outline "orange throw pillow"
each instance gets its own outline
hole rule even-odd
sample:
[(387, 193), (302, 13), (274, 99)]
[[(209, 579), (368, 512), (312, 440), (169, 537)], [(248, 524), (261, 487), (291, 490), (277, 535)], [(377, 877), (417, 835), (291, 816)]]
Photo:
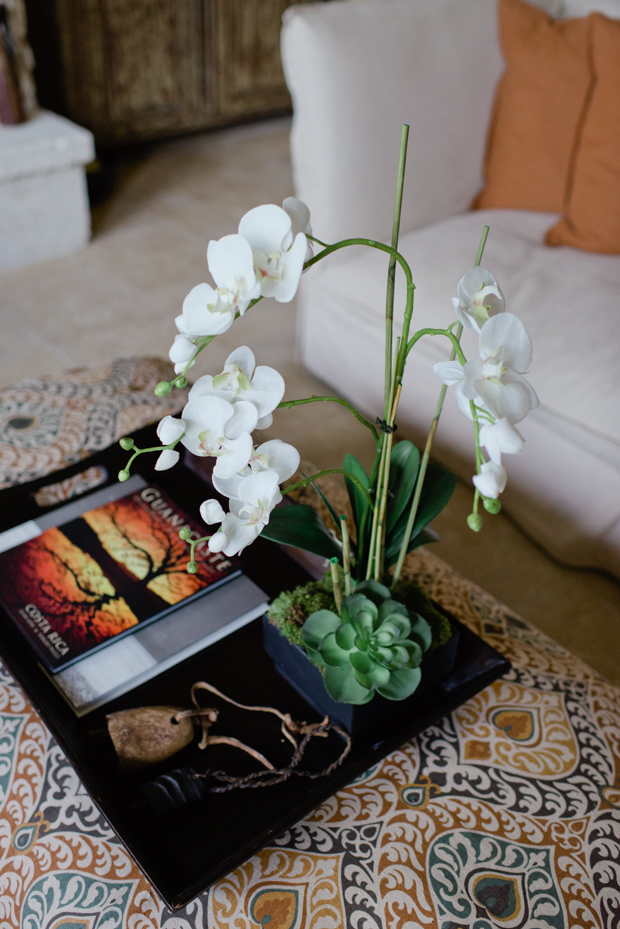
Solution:
[(593, 69), (596, 82), (578, 143), (572, 176), (569, 181), (564, 218), (548, 232), (545, 240), (548, 245), (567, 245), (590, 251), (620, 254), (620, 21), (608, 19), (600, 14), (592, 14)]
[(592, 76), (589, 61), (590, 19), (573, 19), (554, 21), (542, 11), (520, 0), (499, 0), (500, 36), (507, 68), (498, 85), (487, 148), (485, 168), (485, 187), (472, 204), (472, 208), (507, 208), (562, 213), (574, 142), (587, 105)]

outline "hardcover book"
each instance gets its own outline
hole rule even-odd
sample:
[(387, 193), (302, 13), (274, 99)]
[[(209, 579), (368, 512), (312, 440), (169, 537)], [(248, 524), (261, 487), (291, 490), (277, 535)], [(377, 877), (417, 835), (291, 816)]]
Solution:
[(209, 551), (205, 542), (195, 548), (196, 574), (187, 573), (190, 546), (179, 538), (179, 529), (188, 525), (195, 539), (205, 534), (205, 529), (185, 513), (156, 485), (148, 485), (44, 530), (21, 544), (0, 553), (0, 601), (11, 619), (30, 642), (45, 666), (53, 672), (65, 668), (85, 655), (157, 619), (240, 571), (236, 560)]

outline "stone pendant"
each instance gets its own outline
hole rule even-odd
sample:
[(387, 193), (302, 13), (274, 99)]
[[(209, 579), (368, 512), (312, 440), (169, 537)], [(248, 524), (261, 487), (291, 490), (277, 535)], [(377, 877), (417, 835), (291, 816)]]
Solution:
[(121, 765), (126, 770), (138, 770), (165, 761), (190, 744), (194, 738), (195, 730), (192, 716), (174, 719), (184, 712), (181, 707), (165, 706), (132, 708), (107, 715), (108, 731)]

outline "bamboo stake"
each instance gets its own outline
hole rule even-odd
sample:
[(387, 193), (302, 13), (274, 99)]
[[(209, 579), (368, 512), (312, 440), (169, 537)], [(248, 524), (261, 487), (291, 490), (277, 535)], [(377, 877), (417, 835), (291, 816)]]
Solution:
[(337, 557), (330, 558), (330, 564), (334, 597), (338, 613), (339, 615), (341, 613), (343, 597), (339, 578), (338, 567), (339, 561)]
[(348, 597), (351, 593), (350, 551), (350, 543), (346, 515), (340, 515), (343, 552), (344, 586), (345, 597)]

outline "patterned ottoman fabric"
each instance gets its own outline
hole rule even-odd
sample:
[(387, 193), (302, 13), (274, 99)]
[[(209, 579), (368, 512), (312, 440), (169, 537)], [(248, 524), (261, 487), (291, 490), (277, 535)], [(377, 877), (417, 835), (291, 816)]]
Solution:
[[(308, 817), (184, 909), (173, 913), (165, 908), (98, 811), (63, 754), (10, 675), (0, 667), (0, 928), (34, 929), (255, 929), (423, 929), (576, 929), (620, 927), (620, 691), (426, 550), (417, 550), (407, 567), (438, 602), (513, 662), (513, 671), (333, 796)], [(123, 405), (123, 390), (101, 388), (108, 380), (98, 372), (96, 377), (73, 373), (61, 386), (72, 384), (83, 400), (73, 445), (50, 427), (51, 444), (25, 445), (27, 464), (1, 456), (6, 481), (31, 478), (67, 463), (65, 454), (80, 455), (79, 438), (94, 435), (86, 426), (91, 411), (108, 395), (116, 412), (105, 421), (108, 439), (170, 411), (139, 390)], [(126, 365), (141, 362), (118, 362), (129, 385)], [(1, 396), (19, 402), (13, 388)], [(154, 383), (166, 375), (153, 371)]]
[(67, 372), (63, 377), (32, 377), (0, 390), (0, 488), (32, 480), (75, 463), (93, 452), (104, 448), (122, 436), (179, 409), (185, 403), (187, 392), (175, 390), (166, 398), (157, 398), (153, 392), (155, 384), (174, 375), (170, 363), (157, 358), (128, 358), (89, 368), (82, 368)]

